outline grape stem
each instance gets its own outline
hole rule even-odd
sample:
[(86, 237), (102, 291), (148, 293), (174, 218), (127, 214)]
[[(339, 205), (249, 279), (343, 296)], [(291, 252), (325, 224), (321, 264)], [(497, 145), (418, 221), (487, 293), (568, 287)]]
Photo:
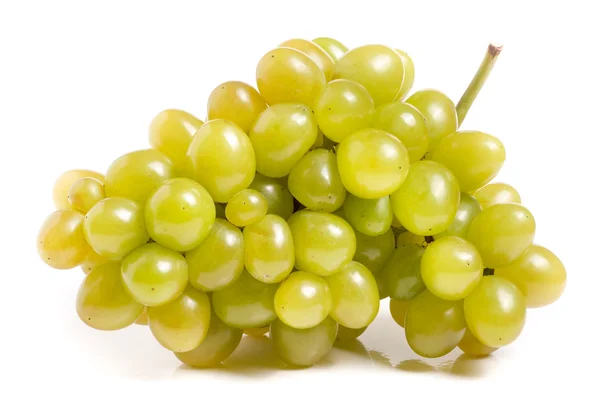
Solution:
[(434, 240), (433, 236), (425, 236), (424, 238), (426, 243), (428, 244), (433, 242)]
[(502, 45), (494, 44), (489, 44), (486, 54), (480, 66), (469, 85), (457, 104), (456, 108), (458, 119), (458, 126), (460, 127), (473, 103), (487, 79), (494, 66), (497, 59), (503, 47)]

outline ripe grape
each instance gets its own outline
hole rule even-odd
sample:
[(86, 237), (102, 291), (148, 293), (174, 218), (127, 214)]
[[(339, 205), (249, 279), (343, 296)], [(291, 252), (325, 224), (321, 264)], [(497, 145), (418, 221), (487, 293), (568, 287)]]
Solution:
[(298, 271), (291, 274), (286, 280), (282, 282), (275, 295), (274, 303), (276, 312), (279, 319), (289, 326), (298, 329), (304, 329), (314, 327), (323, 321), (330, 312), (332, 304), (332, 299), (328, 284), (324, 279), (311, 273)]
[(476, 191), (472, 196), (478, 201), (482, 208), (487, 208), (487, 207), (495, 204), (510, 203), (521, 203), (521, 198), (516, 189), (509, 185), (504, 183), (491, 183)]
[(461, 341), (459, 342), (458, 347), (466, 354), (470, 356), (477, 357), (481, 357), (486, 356), (492, 353), (498, 349), (496, 348), (487, 346), (483, 344), (473, 335), (469, 329), (466, 329), (465, 333)]
[(248, 133), (253, 123), (261, 112), (268, 108), (265, 101), (255, 88), (243, 82), (235, 81), (228, 81), (220, 85), (213, 90), (208, 98), (207, 115), (209, 120), (222, 119), (230, 121), (239, 126), (244, 132)]
[(390, 298), (389, 303), (389, 308), (390, 314), (395, 322), (400, 326), (403, 327), (405, 326), (405, 318), (409, 303), (408, 301), (398, 301)]
[(389, 196), (385, 196), (378, 199), (363, 199), (348, 193), (343, 206), (346, 219), (355, 230), (363, 234), (371, 236), (378, 236), (383, 234), (391, 228), (392, 216), (393, 215)]
[(285, 47), (295, 49), (307, 55), (323, 72), (327, 81), (331, 80), (334, 72), (335, 63), (332, 57), (319, 46), (313, 42), (303, 39), (290, 39), (280, 44), (279, 47)]
[(233, 196), (229, 201), (225, 209), (225, 214), (229, 222), (239, 227), (243, 227), (254, 223), (258, 221), (266, 215), (268, 210), (268, 203), (261, 193), (252, 189), (244, 189)]
[(456, 131), (458, 127), (458, 119), (454, 103), (444, 94), (436, 90), (428, 89), (415, 92), (405, 101), (419, 110), (426, 120), (429, 139), (429, 149), (430, 151), (437, 146), (438, 142), (444, 137)]
[(342, 325), (338, 325), (338, 330), (336, 338), (337, 340), (344, 341), (348, 342), (356, 339), (364, 333), (368, 327), (365, 327), (356, 329), (348, 328)]
[(397, 248), (387, 263), (383, 271), (383, 275), (387, 294), (393, 299), (400, 301), (406, 301), (412, 299), (425, 289), (425, 285), (421, 276), (421, 262), (425, 249), (419, 245), (411, 244), (404, 244)]
[(408, 231), (399, 233), (396, 237), (396, 247), (398, 248), (404, 244), (415, 244), (422, 247), (427, 247), (428, 244), (423, 236), (416, 235)]
[(269, 332), (270, 326), (264, 326), (266, 327), (254, 328), (249, 328), (243, 329), (243, 333), (254, 338), (258, 339), (262, 338)]
[(408, 93), (412, 88), (414, 81), (414, 76), (415, 72), (414, 68), (414, 64), (412, 60), (407, 53), (401, 50), (396, 49), (397, 54), (398, 53), (402, 60), (404, 68), (404, 79), (400, 91), (397, 96), (395, 100), (401, 100), (405, 98)]
[(467, 237), (468, 229), (473, 219), (481, 212), (482, 208), (475, 198), (465, 193), (460, 193), (460, 201), (453, 221), (447, 229), (441, 233), (434, 236), (435, 240), (448, 235), (461, 237), (463, 239)]
[(268, 208), (267, 213), (278, 215), (286, 220), (292, 215), (294, 206), (294, 200), (290, 192), (287, 187), (276, 179), (267, 177), (258, 173), (256, 173), (255, 177), (249, 187), (261, 193), (265, 198), (268, 204)]
[(332, 38), (324, 37), (313, 39), (313, 42), (320, 46), (324, 51), (328, 53), (335, 62), (338, 62), (341, 57), (348, 51), (348, 48), (338, 41)]
[(110, 262), (109, 259), (97, 253), (90, 248), (90, 249), (84, 261), (81, 266), (81, 268), (85, 275), (89, 274), (94, 268), (100, 265)]
[(64, 209), (66, 210), (55, 211), (46, 218), (39, 231), (37, 238), (37, 250), (41, 260), (51, 267), (58, 269), (68, 269), (73, 268), (83, 263), (92, 251), (85, 238), (83, 229), (84, 221), (84, 216), (79, 211)]
[(68, 198), (69, 192), (74, 182), (82, 178), (94, 178), (104, 184), (105, 180), (104, 175), (94, 171), (88, 170), (69, 170), (60, 175), (55, 182), (52, 192), (54, 205), (58, 210), (72, 208)]
[(142, 312), (136, 320), (135, 323), (137, 325), (143, 325), (147, 326), (148, 324), (148, 318), (147, 311), (147, 307), (144, 307)]
[(83, 213), (87, 213), (97, 202), (105, 198), (104, 184), (97, 179), (87, 177), (89, 178), (82, 178), (74, 182), (69, 191), (68, 197), (70, 203), (73, 208)]
[(355, 231), (356, 241), (356, 251), (353, 259), (367, 267), (372, 272), (378, 272), (383, 268), (394, 252), (395, 246), (395, 239), (392, 229), (387, 229), (389, 230), (380, 236), (371, 236), (365, 235), (359, 232)]

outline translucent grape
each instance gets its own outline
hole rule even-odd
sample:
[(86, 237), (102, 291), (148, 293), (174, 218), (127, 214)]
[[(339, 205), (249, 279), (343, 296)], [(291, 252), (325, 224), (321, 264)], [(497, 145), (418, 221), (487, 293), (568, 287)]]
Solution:
[(498, 349), (496, 348), (487, 346), (483, 344), (471, 333), (469, 329), (466, 329), (465, 333), (461, 341), (459, 342), (458, 347), (466, 354), (470, 356), (477, 357), (481, 357), (486, 356), (492, 353)]
[(358, 130), (364, 129), (369, 127), (375, 110), (374, 103), (367, 90), (359, 84), (345, 79), (338, 79), (329, 82), (321, 92), (316, 97), (314, 110), (318, 126), (325, 136), (335, 142), (339, 142), (352, 133)]
[(136, 301), (147, 306), (158, 306), (174, 300), (181, 295), (188, 282), (188, 267), (184, 257), (179, 253), (161, 246), (156, 243), (150, 243), (141, 246), (134, 250), (125, 257), (121, 266), (123, 281), (126, 288)]
[(515, 188), (505, 183), (491, 183), (476, 191), (473, 196), (483, 208), (496, 204), (509, 203), (521, 203), (521, 197)]
[(400, 326), (403, 327), (405, 326), (405, 320), (406, 312), (408, 308), (409, 302), (405, 301), (398, 301), (390, 298), (389, 303), (389, 308), (390, 314), (395, 322)]
[(400, 301), (406, 301), (415, 297), (425, 289), (425, 285), (421, 276), (421, 261), (425, 249), (419, 245), (413, 244), (403, 244), (396, 249), (383, 270), (383, 275), (387, 294), (393, 299)]
[(338, 169), (336, 156), (334, 153), (324, 149), (317, 149), (309, 152), (297, 162), (291, 171), (288, 178), (288, 184), (289, 190), (294, 197), (308, 209), (318, 211), (332, 212), (341, 207), (346, 197), (346, 190), (342, 183)]
[(149, 149), (132, 152), (124, 155), (117, 159), (110, 165), (106, 174), (105, 192), (107, 197), (124, 197), (137, 202), (143, 205), (150, 194), (167, 180), (175, 177), (175, 171), (172, 163), (166, 156), (157, 150), (153, 149)]
[(67, 209), (71, 207), (68, 197), (71, 188), (74, 182), (82, 178), (86, 178), (88, 177), (96, 179), (104, 185), (105, 179), (104, 175), (94, 171), (88, 170), (69, 170), (60, 175), (55, 182), (53, 189), (53, 202), (57, 209)]
[(148, 324), (148, 318), (147, 311), (147, 307), (144, 307), (142, 312), (136, 320), (135, 323), (137, 325), (142, 325), (147, 326)]
[(482, 257), (485, 267), (490, 268), (500, 268), (506, 266), (521, 256), (532, 244), (534, 239), (536, 224), (533, 216), (528, 209), (518, 204), (495, 204), (483, 210), (472, 221), (468, 231), (467, 239), (476, 246)]
[(298, 271), (291, 274), (286, 280), (282, 282), (275, 295), (274, 303), (276, 312), (279, 319), (289, 326), (298, 329), (304, 329), (314, 327), (323, 321), (327, 316), (331, 310), (332, 300), (331, 294), (327, 283), (324, 279), (318, 276), (307, 272)]
[(306, 329), (296, 329), (288, 326), (278, 319), (271, 325), (270, 332), (270, 336), (276, 351), (279, 357), (288, 364), (301, 367), (307, 367), (315, 364), (322, 360), (330, 351), (332, 347), (336, 337), (338, 326), (336, 322), (330, 318), (326, 318), (323, 322), (314, 327)]
[(339, 171), (343, 183), (348, 191), (358, 197), (369, 199), (376, 199), (389, 195), (398, 189), (405, 179), (409, 170), (409, 160), (407, 151), (403, 144), (395, 137), (383, 131), (375, 129), (366, 129), (354, 133), (344, 139), (338, 146), (336, 150)]
[(265, 334), (269, 332), (270, 326), (264, 326), (266, 327), (254, 328), (247, 328), (243, 330), (243, 333), (254, 338), (261, 338), (265, 336)]
[(389, 293), (387, 291), (387, 286), (385, 280), (386, 278), (385, 274), (385, 270), (381, 270), (376, 272), (373, 272), (373, 275), (376, 281), (380, 300), (382, 300), (389, 297)]
[(83, 231), (86, 239), (95, 252), (109, 259), (119, 260), (139, 246), (147, 242), (150, 237), (146, 229), (143, 212), (143, 206), (127, 198), (114, 197), (105, 199), (97, 203), (85, 216)]
[(445, 236), (429, 244), (422, 257), (421, 264), (421, 275), (427, 289), (438, 297), (447, 300), (458, 300), (467, 296), (480, 283), (484, 266), (480, 255), (475, 247), (469, 242), (457, 236)]
[(235, 194), (241, 190), (247, 188), (254, 178), (256, 167), (256, 160), (253, 147), (246, 133), (234, 123), (223, 120), (214, 120), (208, 122), (200, 127), (194, 136), (187, 152), (188, 168), (190, 176), (204, 187), (210, 194), (214, 201), (221, 203), (225, 203)]
[(343, 206), (346, 219), (356, 231), (369, 236), (378, 236), (383, 234), (391, 228), (392, 214), (393, 216), (389, 195), (378, 199), (363, 199), (348, 193)]
[(69, 192), (69, 201), (72, 207), (80, 212), (87, 213), (91, 207), (101, 200), (105, 198), (104, 184), (95, 178), (81, 178), (73, 183)]
[(239, 227), (243, 227), (254, 223), (258, 221), (267, 214), (268, 208), (268, 203), (261, 193), (252, 189), (244, 189), (233, 196), (229, 201), (225, 209), (225, 213), (228, 221)]
[(396, 247), (400, 248), (399, 247), (404, 244), (415, 244), (422, 247), (425, 247), (429, 244), (425, 240), (424, 236), (416, 235), (408, 231), (399, 233), (396, 237)]
[(397, 54), (398, 53), (402, 60), (404, 68), (404, 79), (400, 91), (397, 96), (395, 100), (400, 100), (404, 99), (413, 86), (415, 72), (414, 68), (414, 64), (412, 60), (407, 53), (401, 50), (396, 49)]
[(267, 105), (265, 101), (255, 88), (243, 82), (235, 81), (228, 81), (215, 88), (211, 93), (208, 99), (207, 114), (209, 120), (222, 119), (230, 121), (236, 124), (245, 132), (249, 132), (252, 125), (260, 113), (266, 109)]
[(477, 131), (463, 131), (450, 134), (440, 140), (438, 145), (432, 150), (430, 156), (431, 160), (441, 163), (450, 169), (459, 181), (460, 187), (463, 192), (471, 192), (482, 187), (493, 179), (499, 172), (505, 160), (506, 155), (503, 144), (496, 137)]
[(348, 48), (338, 41), (332, 38), (325, 37), (321, 37), (313, 40), (313, 42), (320, 46), (323, 50), (329, 54), (336, 63), (339, 59), (348, 51)]
[(256, 170), (266, 176), (276, 178), (288, 175), (294, 166), (311, 147), (317, 136), (317, 124), (311, 109), (304, 105), (295, 103), (288, 103), (284, 104), (277, 104), (267, 109), (258, 117), (250, 131), (249, 136), (256, 154)]
[(245, 265), (248, 272), (256, 279), (262, 282), (269, 283), (273, 283), (280, 282), (288, 276), (294, 267), (295, 258), (291, 232), (286, 221), (277, 215), (266, 215), (257, 222), (247, 226), (243, 231), (245, 260)]
[(87, 275), (96, 267), (103, 264), (110, 262), (109, 259), (97, 253), (90, 248), (90, 249), (81, 267), (82, 271)]
[(452, 223), (457, 211), (460, 199), (460, 192), (458, 182), (451, 172), (441, 164), (430, 161), (419, 161), (411, 165), (409, 173), (401, 187), (391, 195), (392, 210), (402, 225), (409, 231), (417, 235), (430, 236), (438, 234), (447, 229)]
[(311, 107), (316, 96), (326, 84), (325, 74), (313, 60), (305, 54), (295, 49), (284, 47), (280, 47), (270, 51), (262, 57), (257, 66), (256, 77), (258, 90), (269, 105), (288, 102), (296, 102), (305, 104)]
[(379, 309), (380, 299), (376, 281), (371, 272), (363, 265), (355, 261), (351, 261), (340, 271), (335, 274), (325, 278), (330, 288), (332, 299), (332, 307), (330, 312), (330, 316), (339, 323), (349, 328), (357, 329), (368, 326), (375, 318)]
[(342, 341), (351, 341), (356, 339), (364, 333), (368, 327), (365, 327), (357, 329), (348, 328), (341, 325), (338, 325), (338, 330), (337, 334), (336, 339)]
[(136, 302), (127, 291), (122, 283), (120, 262), (110, 262), (96, 267), (86, 276), (78, 291), (76, 302), (76, 310), (79, 317), (86, 325), (99, 330), (118, 330), (133, 324), (143, 311), (144, 306)]
[(80, 213), (74, 210), (67, 209), (54, 212), (47, 217), (43, 223), (38, 233), (37, 240), (37, 250), (41, 260), (51, 267), (58, 269), (68, 269), (73, 268), (83, 263), (92, 251), (85, 238), (83, 229), (84, 221), (84, 216)]
[(199, 245), (208, 235), (214, 223), (216, 214), (214, 202), (206, 189), (196, 182), (187, 178), (175, 178), (166, 182), (152, 193), (146, 204), (145, 213), (145, 220), (148, 231), (153, 240), (165, 247), (181, 252), (188, 251)]
[(307, 55), (323, 72), (327, 81), (331, 80), (332, 76), (333, 76), (335, 63), (332, 57), (323, 49), (318, 45), (310, 41), (303, 39), (290, 39), (280, 44), (280, 47), (286, 47), (295, 49)]
[(168, 157), (174, 165), (176, 176), (185, 176), (187, 172), (186, 159), (186, 153), (193, 136), (203, 122), (194, 116), (182, 110), (169, 109), (159, 113), (151, 122), (149, 129), (149, 143), (151, 147), (159, 151)]
[(542, 307), (550, 304), (557, 300), (563, 292), (566, 286), (567, 274), (564, 265), (556, 255), (549, 250), (541, 246), (533, 244), (522, 256), (504, 268), (497, 269), (494, 275), (506, 278), (516, 285), (525, 298), (526, 306), (529, 308)]
[(395, 240), (393, 232), (390, 228), (387, 232), (380, 236), (368, 236), (355, 231), (356, 241), (356, 251), (353, 259), (367, 267), (367, 268), (373, 272), (381, 271), (394, 252), (395, 246)]
[(356, 248), (356, 238), (350, 225), (343, 219), (335, 215), (321, 212), (309, 211), (298, 211), (287, 221), (292, 234), (296, 259), (296, 268), (322, 276), (327, 276), (337, 273), (353, 258)]
[(244, 271), (238, 279), (224, 289), (214, 292), (212, 296), (213, 307), (218, 317), (224, 322), (230, 326), (243, 329), (248, 328), (256, 328), (266, 326), (276, 319), (276, 315), (274, 307), (274, 298), (278, 285), (261, 282), (253, 278), (248, 272)]
[(430, 291), (425, 290), (408, 303), (405, 319), (405, 334), (409, 345), (414, 352), (423, 357), (432, 358), (440, 357), (449, 353), (456, 347), (463, 337), (466, 327), (463, 309), (463, 301), (450, 301), (441, 299), (435, 296)]
[(214, 291), (222, 289), (236, 280), (241, 274), (244, 268), (244, 244), (242, 232), (226, 220), (217, 218), (209, 234), (200, 245), (185, 254), (189, 273), (189, 283), (197, 289), (205, 291)]
[(334, 79), (343, 78), (359, 83), (367, 89), (374, 101), (375, 105), (379, 105), (392, 102), (397, 96), (401, 89), (405, 73), (402, 59), (398, 53), (389, 47), (381, 45), (366, 45), (349, 50), (336, 64)]
[(434, 235), (435, 239), (450, 235), (465, 238), (467, 237), (468, 229), (473, 219), (480, 213), (482, 208), (476, 199), (465, 193), (460, 193), (460, 200), (456, 214), (452, 223), (444, 232)]
[(429, 137), (429, 150), (432, 150), (442, 138), (456, 131), (458, 127), (458, 119), (454, 103), (444, 94), (436, 90), (426, 89), (413, 93), (405, 102), (417, 108), (424, 117), (427, 123), (427, 129)]
[(483, 277), (480, 283), (470, 295), (465, 298), (464, 303), (465, 318), (469, 329), (478, 340), (483, 344), (490, 347), (500, 347), (512, 343), (520, 334), (524, 326), (526, 314), (526, 301), (516, 285), (504, 278), (492, 275)]
[(268, 205), (267, 213), (278, 215), (286, 220), (292, 215), (294, 206), (294, 200), (290, 192), (286, 186), (275, 179), (264, 176), (258, 173), (256, 173), (255, 177), (249, 187), (261, 193), (267, 201)]
[(150, 329), (154, 336), (161, 345), (167, 349), (176, 352), (185, 352), (190, 351), (199, 346), (203, 341), (207, 335), (211, 318), (211, 307), (208, 297), (205, 293), (188, 286), (178, 298), (171, 302), (157, 307), (148, 307), (149, 325)]

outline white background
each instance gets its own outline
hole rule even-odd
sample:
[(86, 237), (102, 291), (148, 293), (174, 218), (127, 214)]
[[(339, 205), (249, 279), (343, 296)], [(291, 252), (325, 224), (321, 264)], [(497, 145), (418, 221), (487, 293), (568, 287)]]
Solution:
[[(397, 398), (493, 398), (511, 395), (569, 394), (578, 398), (598, 398), (597, 380), (598, 344), (598, 283), (600, 264), (598, 256), (598, 148), (600, 100), (598, 42), (600, 35), (594, 1), (413, 1), (192, 1), (0, 1), (0, 247), (0, 398), (21, 398), (27, 394), (47, 398), (135, 397), (141, 399), (240, 395), (247, 398), (340, 396), (358, 398), (383, 394)], [(361, 339), (365, 348), (335, 351), (319, 366), (301, 371), (282, 370), (266, 342), (245, 339), (224, 370), (195, 371), (182, 368), (176, 359), (154, 342), (146, 328), (137, 326), (114, 333), (93, 331), (79, 322), (74, 309), (75, 292), (83, 276), (80, 270), (56, 271), (39, 262), (34, 243), (39, 225), (52, 208), (50, 187), (64, 169), (89, 168), (104, 171), (111, 161), (125, 152), (147, 147), (146, 130), (153, 115), (165, 108), (182, 108), (204, 119), (207, 95), (223, 80), (244, 80), (254, 85), (255, 64), (266, 51), (291, 37), (333, 36), (350, 47), (379, 42), (407, 50), (416, 65), (415, 89), (435, 87), (457, 101), (480, 62), (489, 40), (506, 45), (494, 71), (462, 127), (496, 134), (507, 147), (506, 165), (497, 180), (514, 184), (537, 219), (537, 242), (552, 249), (565, 263), (570, 277), (565, 295), (553, 306), (529, 312), (525, 331), (517, 342), (482, 361), (460, 359), (458, 350), (439, 360), (424, 360), (410, 353), (401, 329), (391, 321), (384, 301), (380, 315)], [(587, 394), (573, 395), (576, 388)]]

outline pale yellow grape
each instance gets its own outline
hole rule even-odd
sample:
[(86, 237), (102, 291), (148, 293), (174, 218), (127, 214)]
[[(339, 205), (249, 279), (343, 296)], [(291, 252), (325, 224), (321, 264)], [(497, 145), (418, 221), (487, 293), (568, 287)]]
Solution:
[(105, 192), (107, 197), (124, 197), (137, 202), (143, 205), (150, 194), (167, 180), (175, 177), (175, 170), (173, 165), (169, 158), (157, 150), (153, 149), (148, 149), (133, 152), (123, 155), (112, 163), (109, 167), (106, 174)]
[(349, 328), (358, 329), (368, 326), (375, 318), (379, 310), (380, 299), (376, 280), (371, 272), (363, 265), (355, 261), (351, 261), (338, 272), (325, 278), (330, 288), (332, 300), (332, 307), (330, 312), (330, 316), (339, 323)]
[(332, 297), (327, 282), (322, 278), (318, 276), (307, 272), (299, 271), (293, 273), (282, 282), (276, 293), (274, 298), (275, 310), (279, 319), (287, 325), (297, 329), (304, 329), (314, 327), (323, 321), (330, 312), (332, 304)]
[(427, 247), (428, 243), (425, 240), (424, 236), (420, 235), (416, 235), (408, 231), (399, 233), (396, 237), (396, 247), (400, 248), (399, 247), (404, 244), (414, 244), (418, 245), (422, 247)]
[(90, 249), (84, 261), (81, 266), (81, 268), (86, 275), (90, 273), (94, 268), (100, 265), (110, 262), (109, 258), (102, 256), (91, 249)]
[(295, 49), (284, 47), (279, 47), (268, 52), (259, 61), (256, 72), (257, 87), (262, 96), (269, 105), (281, 103), (294, 102), (305, 104), (311, 107), (316, 96), (326, 84), (325, 74), (309, 56)]
[(286, 185), (273, 178), (266, 177), (258, 173), (256, 173), (255, 177), (249, 187), (261, 193), (267, 201), (268, 205), (267, 213), (278, 215), (286, 220), (292, 215), (294, 206), (294, 200)]
[(356, 82), (365, 87), (373, 99), (376, 106), (391, 102), (396, 98), (402, 87), (405, 72), (402, 59), (398, 53), (391, 48), (381, 45), (366, 45), (349, 50), (338, 62), (336, 66), (334, 78), (336, 79), (341, 78)]
[(356, 339), (364, 333), (368, 327), (365, 327), (357, 329), (348, 328), (342, 325), (338, 325), (338, 330), (337, 334), (336, 339), (342, 341), (351, 341)]
[(394, 252), (395, 246), (395, 239), (392, 229), (387, 229), (389, 230), (382, 235), (378, 236), (369, 236), (355, 231), (356, 241), (356, 251), (353, 259), (367, 267), (367, 268), (373, 272), (381, 271)]
[(412, 60), (407, 53), (401, 50), (396, 49), (397, 54), (398, 53), (402, 60), (404, 68), (404, 79), (400, 91), (397, 96), (395, 100), (400, 100), (404, 99), (413, 86), (415, 72), (414, 68), (414, 64)]
[(358, 197), (366, 199), (376, 199), (389, 195), (398, 189), (404, 181), (409, 171), (409, 159), (407, 151), (403, 144), (395, 137), (383, 131), (376, 129), (366, 129), (356, 132), (345, 138), (338, 146), (336, 150), (338, 167), (342, 181), (348, 191)]
[(524, 206), (517, 204), (496, 204), (485, 209), (474, 218), (469, 227), (467, 239), (476, 246), (482, 257), (485, 267), (494, 269), (507, 266), (521, 256), (533, 243), (536, 225), (533, 215)]
[(327, 81), (331, 80), (334, 72), (335, 63), (332, 57), (318, 45), (310, 41), (303, 39), (290, 39), (280, 44), (280, 47), (286, 47), (298, 50), (310, 57), (323, 72)]
[(492, 180), (499, 172), (505, 160), (506, 154), (502, 142), (492, 135), (477, 131), (463, 131), (450, 134), (439, 141), (438, 145), (431, 151), (430, 159), (448, 167), (458, 179), (462, 192), (471, 192), (480, 188)]
[(41, 227), (38, 233), (37, 240), (37, 250), (41, 260), (51, 267), (58, 269), (68, 269), (73, 268), (83, 263), (92, 251), (86, 240), (83, 229), (84, 221), (84, 216), (77, 211), (66, 209), (65, 210), (55, 211), (46, 218)]
[(438, 234), (447, 229), (452, 223), (457, 211), (460, 199), (460, 191), (458, 181), (448, 169), (439, 163), (425, 160), (414, 163), (410, 166), (410, 170), (406, 179), (399, 189), (391, 195), (392, 210), (402, 225), (409, 231), (417, 235), (430, 236)]
[(91, 207), (101, 200), (105, 198), (104, 184), (95, 178), (81, 178), (73, 183), (69, 192), (69, 201), (72, 207), (83, 213), (87, 213)]
[(205, 293), (188, 286), (178, 298), (171, 302), (157, 307), (148, 307), (149, 326), (152, 333), (159, 343), (167, 349), (176, 352), (183, 352), (190, 351), (200, 345), (207, 335), (211, 318), (211, 306), (208, 297)]
[(366, 89), (358, 83), (344, 79), (337, 79), (328, 83), (325, 87), (318, 95), (315, 101), (314, 111), (319, 128), (325, 136), (335, 142), (339, 142), (352, 133), (358, 130), (364, 129), (369, 127), (375, 109), (373, 100)]
[(339, 59), (348, 51), (348, 48), (338, 41), (332, 38), (324, 37), (313, 39), (313, 42), (320, 46), (323, 50), (329, 54), (336, 63)]
[(185, 254), (189, 273), (189, 283), (197, 289), (209, 292), (222, 289), (236, 280), (241, 274), (244, 268), (244, 244), (242, 232), (236, 227), (224, 219), (217, 218), (209, 234), (201, 244)]
[(488, 355), (492, 353), (498, 349), (483, 344), (467, 329), (461, 341), (459, 342), (458, 347), (466, 354), (470, 356), (477, 357), (483, 357)]
[(134, 300), (124, 287), (121, 276), (120, 262), (110, 262), (96, 267), (86, 276), (78, 291), (76, 302), (76, 310), (79, 317), (86, 325), (99, 330), (118, 330), (133, 324), (142, 313), (144, 306)]
[(475, 198), (465, 193), (460, 193), (460, 200), (456, 214), (452, 223), (446, 230), (439, 234), (434, 235), (435, 239), (450, 235), (465, 238), (467, 237), (468, 229), (473, 219), (480, 213), (482, 208)]
[(444, 137), (456, 131), (458, 127), (458, 119), (455, 106), (453, 102), (446, 95), (439, 91), (431, 89), (427, 89), (416, 92), (405, 101), (419, 110), (426, 120), (429, 139), (429, 149), (430, 151), (437, 146), (438, 142)]
[(220, 119), (228, 120), (239, 126), (243, 131), (247, 133), (258, 116), (267, 106), (265, 101), (255, 88), (243, 82), (235, 81), (228, 81), (215, 88), (211, 93), (208, 99), (207, 114), (209, 120)]
[(243, 333), (254, 338), (261, 338), (263, 337), (269, 332), (270, 326), (264, 326), (266, 327), (254, 328), (249, 328), (243, 329)]
[(566, 285), (567, 275), (564, 265), (556, 255), (549, 250), (541, 246), (533, 244), (522, 256), (504, 268), (496, 269), (495, 275), (506, 278), (515, 284), (525, 297), (526, 304), (528, 308), (542, 307), (553, 303), (560, 297), (564, 290)]
[(500, 347), (512, 343), (520, 334), (525, 324), (526, 312), (526, 304), (525, 297), (513, 283), (502, 277), (492, 275), (483, 277), (480, 283), (470, 295), (465, 298), (464, 303), (465, 318), (469, 329), (478, 340), (483, 344), (490, 347)]
[(295, 258), (291, 232), (286, 221), (282, 218), (276, 215), (266, 215), (258, 221), (247, 226), (243, 229), (244, 247), (244, 258), (246, 269), (254, 278), (262, 282), (269, 283), (273, 283), (280, 282), (288, 276), (294, 267)]
[(149, 143), (151, 147), (159, 151), (168, 157), (173, 164), (175, 171), (178, 176), (185, 176), (187, 167), (186, 153), (193, 136), (198, 129), (204, 122), (185, 111), (174, 109), (169, 109), (161, 112), (152, 119), (149, 128)]
[(398, 301), (390, 298), (389, 303), (389, 308), (390, 314), (395, 322), (400, 326), (403, 327), (405, 326), (405, 318), (409, 303), (408, 301)]
[(403, 244), (396, 249), (384, 268), (382, 274), (386, 293), (393, 299), (400, 301), (407, 301), (415, 297), (425, 289), (425, 285), (421, 276), (421, 262), (425, 249), (419, 245), (413, 244)]
[(69, 192), (74, 182), (82, 178), (95, 178), (103, 184), (105, 183), (105, 178), (103, 174), (89, 170), (82, 169), (80, 170), (70, 170), (65, 172), (58, 177), (53, 187), (53, 202), (57, 209), (66, 209), (71, 207), (68, 197)]
[(246, 133), (234, 123), (224, 120), (214, 120), (206, 123), (200, 127), (194, 136), (187, 152), (188, 166), (190, 177), (202, 185), (210, 194), (214, 201), (221, 203), (225, 203), (237, 192), (248, 187), (254, 178), (256, 167), (256, 160), (253, 147)]
[(228, 221), (239, 227), (243, 227), (254, 223), (258, 221), (266, 215), (268, 210), (268, 203), (264, 196), (258, 191), (251, 189), (244, 189), (233, 196), (229, 201), (225, 209), (225, 213)]
[(136, 325), (143, 325), (147, 326), (148, 324), (148, 318), (147, 311), (147, 307), (144, 307), (142, 312), (135, 322)]
[(352, 226), (355, 230), (366, 235), (375, 236), (381, 235), (388, 231), (391, 227), (393, 213), (392, 212), (389, 196), (385, 196), (378, 199), (363, 199), (348, 193), (343, 206), (345, 218)]
[(250, 131), (249, 137), (256, 154), (256, 171), (268, 177), (278, 178), (289, 174), (294, 166), (311, 147), (317, 137), (317, 124), (312, 110), (305, 105), (297, 103), (275, 104), (260, 114)]
[(505, 183), (490, 183), (481, 188), (474, 193), (473, 197), (478, 201), (482, 208), (485, 208), (494, 204), (509, 203), (521, 203), (521, 197), (515, 188)]

